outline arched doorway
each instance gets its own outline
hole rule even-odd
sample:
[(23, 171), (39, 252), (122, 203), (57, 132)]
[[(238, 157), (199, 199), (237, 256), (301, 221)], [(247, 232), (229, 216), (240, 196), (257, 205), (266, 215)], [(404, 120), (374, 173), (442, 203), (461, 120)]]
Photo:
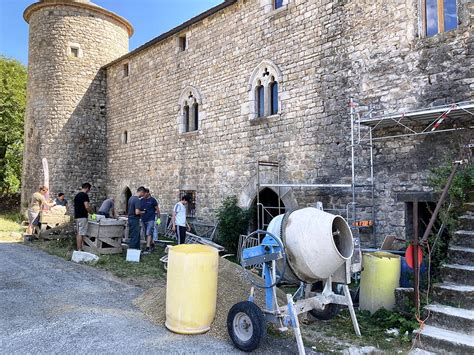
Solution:
[(121, 202), (120, 206), (124, 213), (127, 214), (128, 210), (128, 202), (130, 198), (132, 195), (132, 193), (129, 187), (128, 186), (123, 189), (123, 190), (121, 198)]
[(285, 213), (285, 205), (276, 192), (269, 188), (265, 188), (260, 191), (259, 196), (259, 206), (257, 206), (257, 196), (253, 201), (252, 205), (253, 211), (253, 215), (251, 223), (251, 229), (256, 230), (254, 229), (261, 228), (266, 229), (271, 220), (275, 217), (280, 214)]

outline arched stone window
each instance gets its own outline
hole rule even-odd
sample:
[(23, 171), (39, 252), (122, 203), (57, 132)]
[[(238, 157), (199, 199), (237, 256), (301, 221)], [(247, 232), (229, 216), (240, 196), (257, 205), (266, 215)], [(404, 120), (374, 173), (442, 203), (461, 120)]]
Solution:
[(185, 88), (180, 96), (179, 105), (179, 114), (178, 119), (179, 133), (184, 133), (196, 131), (200, 129), (201, 125), (200, 120), (205, 116), (202, 111), (202, 99), (200, 93), (195, 87), (189, 86)]
[(282, 74), (279, 68), (272, 62), (268, 60), (263, 60), (254, 70), (249, 80), (248, 88), (249, 94), (248, 110), (249, 114), (249, 119), (252, 120), (257, 118), (275, 115), (281, 112), (281, 92)]

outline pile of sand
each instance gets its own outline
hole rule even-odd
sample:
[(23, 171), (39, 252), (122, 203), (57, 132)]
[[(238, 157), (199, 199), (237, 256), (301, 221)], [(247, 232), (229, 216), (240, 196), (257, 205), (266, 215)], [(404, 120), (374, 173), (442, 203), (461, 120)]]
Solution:
[[(247, 300), (249, 296), (251, 285), (244, 276), (244, 272), (241, 266), (220, 257), (219, 261), (218, 284), (218, 288), (216, 312), (216, 316), (208, 333), (213, 336), (223, 339), (228, 339), (226, 322), (228, 312), (233, 305), (238, 302)], [(166, 289), (164, 285), (163, 287), (155, 287), (146, 291), (138, 298), (134, 302), (155, 324), (164, 325), (166, 317), (165, 311), (166, 305)], [(264, 290), (255, 288), (255, 301), (261, 308), (264, 303)], [(286, 304), (286, 297), (282, 290), (278, 290), (277, 295), (280, 305)], [(251, 275), (260, 284), (264, 281), (258, 277)]]

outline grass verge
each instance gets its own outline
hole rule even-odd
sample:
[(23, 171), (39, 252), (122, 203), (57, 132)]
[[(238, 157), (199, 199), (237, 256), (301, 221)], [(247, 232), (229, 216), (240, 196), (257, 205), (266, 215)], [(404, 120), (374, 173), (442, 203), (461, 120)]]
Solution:
[[(328, 321), (319, 321), (302, 327), (303, 337), (306, 345), (311, 347), (319, 352), (328, 353), (341, 353), (350, 346), (363, 347), (375, 347), (378, 352), (389, 353), (399, 353), (404, 354), (408, 353), (411, 347), (411, 335), (412, 331), (417, 325), (416, 321), (407, 319), (398, 313), (381, 309), (372, 315), (366, 311), (356, 311), (358, 321), (361, 332), (361, 337), (357, 337), (354, 332), (349, 311), (346, 309), (340, 312), (340, 314), (333, 319)], [(397, 329), (399, 334), (391, 334), (387, 333), (387, 329)]]
[[(146, 286), (146, 284), (142, 285), (145, 279), (154, 279), (163, 280), (165, 276), (165, 271), (163, 265), (159, 260), (164, 254), (164, 249), (159, 247), (151, 254), (142, 256), (139, 263), (127, 262), (123, 254), (101, 255), (98, 262), (89, 264), (89, 265), (106, 270), (118, 277), (123, 278), (130, 278), (136, 281), (143, 281), (136, 283), (142, 286)], [(41, 249), (48, 253), (62, 258), (66, 260), (71, 260), (72, 253), (75, 249), (75, 237), (57, 240), (28, 242), (28, 245)]]

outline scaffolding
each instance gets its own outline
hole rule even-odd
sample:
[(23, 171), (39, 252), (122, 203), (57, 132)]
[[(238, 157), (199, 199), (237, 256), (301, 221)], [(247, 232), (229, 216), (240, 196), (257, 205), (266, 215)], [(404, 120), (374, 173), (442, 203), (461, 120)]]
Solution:
[[(374, 166), (374, 142), (391, 139), (406, 137), (415, 137), (446, 132), (456, 132), (474, 128), (474, 101), (467, 101), (424, 109), (410, 111), (373, 117), (371, 109), (364, 106), (366, 112), (361, 116), (362, 108), (352, 97), (349, 102), (350, 116), (351, 184), (334, 183), (324, 184), (296, 184), (280, 182), (281, 166), (279, 162), (263, 161), (258, 161), (257, 168), (257, 228), (265, 228), (265, 215), (274, 216), (270, 211), (276, 209), (278, 214), (282, 213), (281, 200), (281, 188), (340, 189), (350, 191), (351, 195), (350, 202), (344, 207), (336, 209), (324, 209), (329, 212), (338, 211), (344, 211), (355, 236), (358, 240), (362, 228), (369, 235), (373, 245), (376, 248), (376, 216)], [(276, 189), (278, 197), (278, 206), (264, 206), (260, 201), (260, 190), (266, 187)], [(262, 183), (261, 176), (261, 167), (277, 168), (277, 183)], [(360, 174), (360, 159), (368, 159), (368, 172)], [(370, 215), (371, 220), (358, 220), (361, 215)], [(364, 203), (360, 203), (360, 196), (365, 194)], [(364, 151), (368, 153), (368, 157), (364, 157)], [(471, 141), (468, 148), (474, 147)]]

